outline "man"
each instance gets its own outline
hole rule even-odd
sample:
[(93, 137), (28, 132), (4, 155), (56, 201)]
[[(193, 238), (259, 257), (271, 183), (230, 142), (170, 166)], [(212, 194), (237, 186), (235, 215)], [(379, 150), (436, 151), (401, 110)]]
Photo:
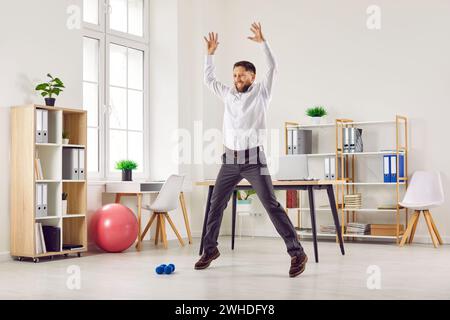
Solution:
[(269, 69), (262, 82), (255, 83), (256, 69), (254, 65), (247, 61), (242, 61), (235, 64), (233, 71), (234, 87), (230, 88), (215, 79), (213, 57), (219, 45), (218, 34), (209, 33), (209, 38), (204, 37), (207, 44), (207, 55), (205, 65), (205, 83), (225, 104), (223, 131), (225, 152), (222, 157), (222, 166), (218, 175), (212, 196), (204, 241), (204, 254), (195, 265), (196, 270), (206, 269), (220, 254), (217, 248), (217, 241), (224, 211), (236, 185), (243, 179), (248, 180), (257, 194), (275, 227), (287, 246), (287, 250), (291, 258), (290, 277), (296, 277), (304, 271), (307, 258), (298, 240), (296, 232), (284, 209), (277, 200), (275, 196), (271, 178), (268, 172), (263, 149), (264, 134), (266, 127), (266, 111), (272, 96), (272, 85), (276, 70), (276, 62), (268, 44), (263, 35), (260, 23), (253, 23), (251, 29), (254, 35), (247, 38), (261, 45), (267, 59)]

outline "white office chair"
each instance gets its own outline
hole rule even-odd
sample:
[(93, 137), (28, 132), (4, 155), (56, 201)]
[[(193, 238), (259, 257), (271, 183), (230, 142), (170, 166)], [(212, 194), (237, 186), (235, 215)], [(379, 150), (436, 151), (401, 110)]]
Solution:
[(408, 239), (408, 243), (412, 243), (421, 211), (423, 213), (431, 238), (435, 247), (443, 243), (442, 239), (433, 220), (429, 209), (443, 204), (444, 200), (444, 195), (441, 178), (439, 172), (432, 172), (418, 171), (415, 172), (402, 202), (398, 203), (402, 206), (409, 209), (415, 210), (408, 224), (408, 227), (401, 240), (400, 246), (404, 246), (404, 245)]
[(167, 237), (165, 225), (166, 218), (172, 228), (182, 246), (185, 246), (184, 242), (170, 217), (168, 213), (178, 208), (178, 200), (183, 187), (184, 176), (176, 175), (171, 175), (164, 184), (155, 201), (149, 206), (144, 206), (143, 209), (154, 212), (148, 223), (141, 237), (143, 239), (150, 228), (156, 217), (157, 223), (155, 239), (155, 245), (157, 245), (159, 241), (159, 237), (160, 235), (165, 248), (167, 249)]

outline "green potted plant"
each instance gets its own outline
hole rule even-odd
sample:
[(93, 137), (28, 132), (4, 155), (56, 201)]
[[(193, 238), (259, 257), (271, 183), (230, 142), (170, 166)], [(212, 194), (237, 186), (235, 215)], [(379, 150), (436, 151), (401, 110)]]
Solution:
[(55, 100), (54, 95), (58, 96), (63, 90), (65, 87), (62, 81), (58, 78), (54, 78), (51, 74), (47, 74), (47, 77), (51, 78), (50, 79), (47, 83), (42, 83), (37, 85), (36, 88), (37, 91), (41, 91), (41, 94), (45, 99), (46, 106), (55, 106)]
[(138, 165), (135, 161), (129, 160), (122, 160), (116, 163), (116, 169), (118, 170), (122, 170), (122, 181), (132, 181), (132, 170), (133, 170), (137, 169)]
[(69, 143), (69, 133), (67, 131), (63, 131), (62, 136), (62, 141), (64, 142), (61, 142), (65, 145), (68, 145)]
[(249, 190), (245, 191), (240, 191), (238, 192), (237, 205), (238, 203), (237, 210), (239, 212), (245, 212), (250, 213), (251, 211), (251, 206), (252, 198), (249, 198), (253, 195), (256, 194), (256, 190)]
[(320, 124), (321, 120), (321, 118), (327, 115), (327, 113), (326, 109), (322, 106), (315, 106), (311, 108), (308, 108), (306, 111), (306, 115), (310, 117), (312, 121), (312, 123), (316, 125)]

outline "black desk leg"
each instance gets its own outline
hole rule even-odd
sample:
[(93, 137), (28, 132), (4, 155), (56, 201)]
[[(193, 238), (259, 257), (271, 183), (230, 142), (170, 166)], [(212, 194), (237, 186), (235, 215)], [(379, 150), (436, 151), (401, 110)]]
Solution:
[(203, 227), (202, 233), (200, 246), (199, 255), (202, 255), (203, 253), (203, 240), (206, 233), (207, 224), (208, 222), (208, 218), (210, 207), (212, 194), (214, 189), (214, 186), (209, 186), (208, 195), (207, 200), (205, 213)]
[(312, 233), (314, 249), (315, 259), (316, 263), (318, 263), (319, 262), (318, 255), (317, 236), (316, 223), (316, 218), (315, 209), (313, 188), (312, 186), (308, 186), (309, 203), (310, 207), (311, 222), (312, 228)]
[(339, 220), (338, 215), (336, 204), (333, 187), (334, 186), (330, 185), (327, 188), (327, 192), (332, 213), (334, 221), (340, 247), (342, 255), (345, 255), (345, 251), (344, 248), (342, 235), (341, 228)]
[(236, 217), (237, 195), (237, 190), (234, 190), (233, 192), (232, 205), (232, 250), (234, 250), (235, 238), (236, 221)]

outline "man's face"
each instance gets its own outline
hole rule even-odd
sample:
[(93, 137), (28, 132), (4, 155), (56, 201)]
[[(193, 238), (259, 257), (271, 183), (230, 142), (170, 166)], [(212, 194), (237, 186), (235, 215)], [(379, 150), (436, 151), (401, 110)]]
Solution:
[(235, 88), (236, 86), (237, 91), (242, 93), (247, 91), (251, 85), (252, 85), (255, 80), (256, 75), (252, 72), (250, 71), (246, 71), (245, 67), (239, 66), (235, 68), (234, 67), (233, 73)]

